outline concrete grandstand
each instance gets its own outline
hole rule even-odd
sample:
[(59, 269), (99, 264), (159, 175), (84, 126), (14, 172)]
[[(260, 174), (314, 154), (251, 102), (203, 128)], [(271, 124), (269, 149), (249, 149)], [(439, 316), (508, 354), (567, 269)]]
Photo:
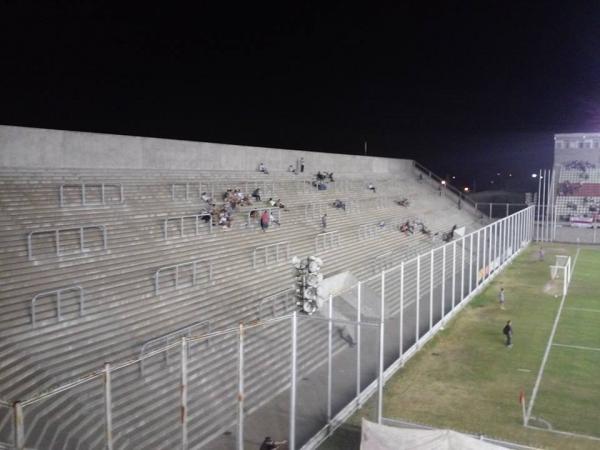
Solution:
[[(386, 338), (408, 348), (429, 331), (464, 298), (530, 238), (526, 223), (532, 212), (510, 224), (522, 233), (506, 253), (499, 248), (507, 228), (488, 226), (486, 233), (449, 247), (440, 237), (455, 225), (466, 234), (480, 230), (490, 222), (468, 200), (410, 160), (356, 156), (3, 126), (0, 130), (0, 239), (2, 243), (0, 302), (0, 440), (6, 448), (53, 449), (166, 449), (182, 447), (219, 449), (257, 446), (265, 435), (292, 433), (296, 448), (306, 444), (378, 376), (377, 333), (364, 331), (362, 346), (365, 353), (356, 393), (350, 367), (357, 366), (353, 350), (334, 320), (299, 319), (297, 356), (299, 389), (325, 395), (328, 389), (328, 348), (335, 356), (335, 371), (341, 382), (324, 420), (323, 405), (306, 399), (297, 403), (300, 419), (291, 432), (287, 410), (291, 380), (289, 356), (293, 352), (288, 315), (295, 310), (291, 256), (321, 256), (326, 279), (342, 280), (329, 293), (351, 310), (336, 307), (336, 322), (354, 329), (357, 296), (349, 293), (357, 281), (363, 281), (364, 320), (379, 324), (401, 321), (407, 327), (387, 326)], [(436, 298), (434, 302), (418, 305), (388, 307), (384, 315), (377, 308), (384, 289), (370, 278), (428, 251), (432, 256), (413, 274), (402, 272), (402, 286), (412, 284), (416, 297)], [(199, 215), (202, 192), (208, 192), (219, 202), (224, 191), (237, 187), (247, 194), (259, 186), (264, 194), (260, 206), (237, 207), (229, 230), (203, 221)], [(280, 198), (287, 208), (277, 210), (280, 223), (262, 234), (251, 211), (268, 209), (265, 198)], [(249, 328), (245, 335), (244, 402), (240, 407), (238, 335), (235, 331), (241, 322)], [(312, 177), (317, 171), (335, 172), (335, 180), (323, 191), (314, 187)], [(398, 228), (408, 220), (426, 224), (428, 232), (403, 233)], [(181, 367), (185, 363), (186, 411), (181, 412)], [(384, 345), (386, 368), (398, 357), (397, 349)], [(457, 261), (462, 261), (461, 276), (470, 275), (468, 291), (458, 283)], [(287, 169), (304, 159), (304, 171), (295, 175)], [(344, 210), (331, 206), (337, 198), (347, 203)], [(389, 282), (386, 294), (391, 296), (399, 279)], [(320, 216), (328, 214), (327, 230), (321, 230)], [(433, 285), (434, 273), (443, 273), (442, 283)], [(268, 174), (256, 171), (261, 161), (269, 170)], [(491, 262), (481, 272), (480, 257)], [(398, 206), (396, 200), (409, 199), (409, 206)], [(111, 366), (113, 371), (107, 394), (106, 381)], [(240, 415), (247, 425), (239, 434)], [(377, 187), (376, 193), (366, 188), (369, 182)], [(185, 416), (185, 438), (180, 430)]]

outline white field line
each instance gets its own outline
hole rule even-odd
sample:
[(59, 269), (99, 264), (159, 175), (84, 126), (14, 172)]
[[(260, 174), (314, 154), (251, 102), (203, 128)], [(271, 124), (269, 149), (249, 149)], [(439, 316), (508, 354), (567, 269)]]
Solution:
[[(538, 392), (545, 367), (552, 345), (562, 311), (568, 291), (568, 286), (567, 291), (562, 297), (561, 301), (550, 335), (544, 354), (541, 365), (532, 393), (527, 410), (525, 420), (525, 425), (527, 426), (534, 404)], [(580, 250), (578, 247), (571, 271), (571, 277), (573, 275)]]
[(562, 431), (551, 429), (544, 428), (530, 425), (525, 425), (526, 428), (528, 428), (541, 431), (545, 431), (562, 435), (592, 440), (596, 441), (600, 441), (600, 438), (598, 437), (588, 435), (569, 432)]
[(600, 310), (596, 309), (579, 308), (575, 307), (566, 307), (563, 309), (568, 310), (574, 310), (578, 311), (591, 312), (600, 313)]
[(588, 347), (584, 346), (570, 345), (556, 343), (552, 346), (560, 347), (577, 349), (584, 350), (596, 351), (600, 351), (600, 348)]

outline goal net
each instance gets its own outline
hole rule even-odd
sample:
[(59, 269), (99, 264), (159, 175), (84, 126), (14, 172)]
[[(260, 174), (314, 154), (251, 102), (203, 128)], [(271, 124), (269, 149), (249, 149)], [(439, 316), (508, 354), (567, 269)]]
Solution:
[(565, 296), (571, 275), (571, 257), (566, 255), (556, 255), (555, 264), (549, 266), (550, 270), (551, 279), (562, 286), (562, 292)]

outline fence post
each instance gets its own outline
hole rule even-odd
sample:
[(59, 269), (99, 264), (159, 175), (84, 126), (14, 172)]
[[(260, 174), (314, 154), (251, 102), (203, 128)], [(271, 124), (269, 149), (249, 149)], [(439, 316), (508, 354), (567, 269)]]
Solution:
[(404, 299), (404, 261), (402, 261), (400, 267), (400, 302), (399, 325), (399, 358), (402, 366), (403, 364), (403, 321)]
[(13, 405), (14, 423), (14, 436), (15, 446), (16, 450), (25, 450), (25, 442), (24, 421), (22, 405), (19, 401), (15, 401)]
[(434, 285), (433, 281), (434, 265), (434, 255), (435, 249), (432, 249), (430, 255), (430, 287), (429, 285), (430, 290), (429, 297), (429, 331), (433, 326), (433, 297)]
[(385, 303), (385, 271), (382, 271), (381, 278), (381, 288), (380, 311), (379, 347), (379, 358), (378, 381), (378, 392), (377, 415), (377, 423), (381, 425), (383, 414), (383, 394), (384, 372), (384, 325)]
[(445, 295), (446, 273), (446, 256), (447, 244), (442, 247), (442, 276), (441, 299), (441, 317), (442, 325), (444, 324), (445, 312)]
[(297, 311), (294, 311), (292, 315), (292, 340), (291, 344), (292, 348), (291, 361), (291, 385), (290, 392), (289, 435), (289, 450), (295, 450), (295, 423), (296, 401), (296, 382), (297, 344)]
[(188, 431), (187, 427), (188, 417), (188, 343), (186, 337), (183, 335), (181, 342), (181, 390), (180, 394), (181, 398), (181, 406), (180, 404), (181, 412), (181, 444), (182, 450), (188, 450)]
[(417, 261), (416, 272), (417, 270), (416, 279), (416, 316), (415, 337), (415, 345), (417, 349), (419, 344), (420, 312), (420, 255), (417, 255)]
[(455, 308), (456, 291), (456, 242), (454, 239), (453, 243), (452, 262), (452, 310)]
[(244, 450), (244, 441), (243, 437), (244, 433), (244, 402), (245, 398), (244, 387), (244, 326), (242, 322), (239, 323), (239, 337), (238, 360), (238, 422), (237, 445), (238, 450)]
[(472, 292), (473, 288), (472, 282), (473, 274), (473, 239), (474, 235), (473, 232), (470, 236), (469, 255), (469, 286), (468, 293)]
[(104, 369), (104, 386), (105, 420), (105, 426), (106, 446), (107, 450), (113, 450), (113, 437), (112, 433), (113, 429), (112, 424), (112, 404), (111, 381), (111, 372), (110, 363), (106, 362)]
[(333, 323), (333, 306), (332, 301), (333, 297), (331, 293), (329, 296), (328, 315), (328, 365), (327, 388), (327, 412), (328, 434), (330, 434), (332, 430), (331, 428), (332, 408), (332, 345)]
[(493, 203), (490, 203), (489, 206), (489, 215), (490, 219), (492, 218), (492, 214), (493, 212), (492, 207), (493, 209)]
[(510, 204), (506, 203), (506, 212), (505, 216), (508, 216), (509, 214), (509, 205)]
[(359, 281), (357, 285), (357, 319), (356, 338), (357, 346), (356, 377), (356, 390), (357, 406), (360, 406), (361, 378), (361, 372), (360, 374), (361, 366), (361, 304), (361, 287), (362, 283)]

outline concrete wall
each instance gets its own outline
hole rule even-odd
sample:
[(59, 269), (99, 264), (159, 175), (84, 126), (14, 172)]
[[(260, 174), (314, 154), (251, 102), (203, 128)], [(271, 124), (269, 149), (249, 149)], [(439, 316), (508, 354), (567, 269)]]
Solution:
[(554, 137), (555, 146), (554, 157), (554, 164), (562, 164), (566, 162), (575, 160), (582, 161), (586, 161), (594, 164), (600, 168), (600, 133), (570, 133), (568, 134), (556, 134)]
[(295, 165), (298, 158), (305, 157), (305, 172), (313, 173), (319, 170), (348, 173), (404, 173), (413, 165), (411, 160), (320, 153), (295, 150), (288, 150), (152, 138), (8, 126), (0, 126), (0, 168), (72, 168), (155, 169), (238, 170), (255, 170), (262, 160), (271, 171), (285, 171), (290, 164)]

